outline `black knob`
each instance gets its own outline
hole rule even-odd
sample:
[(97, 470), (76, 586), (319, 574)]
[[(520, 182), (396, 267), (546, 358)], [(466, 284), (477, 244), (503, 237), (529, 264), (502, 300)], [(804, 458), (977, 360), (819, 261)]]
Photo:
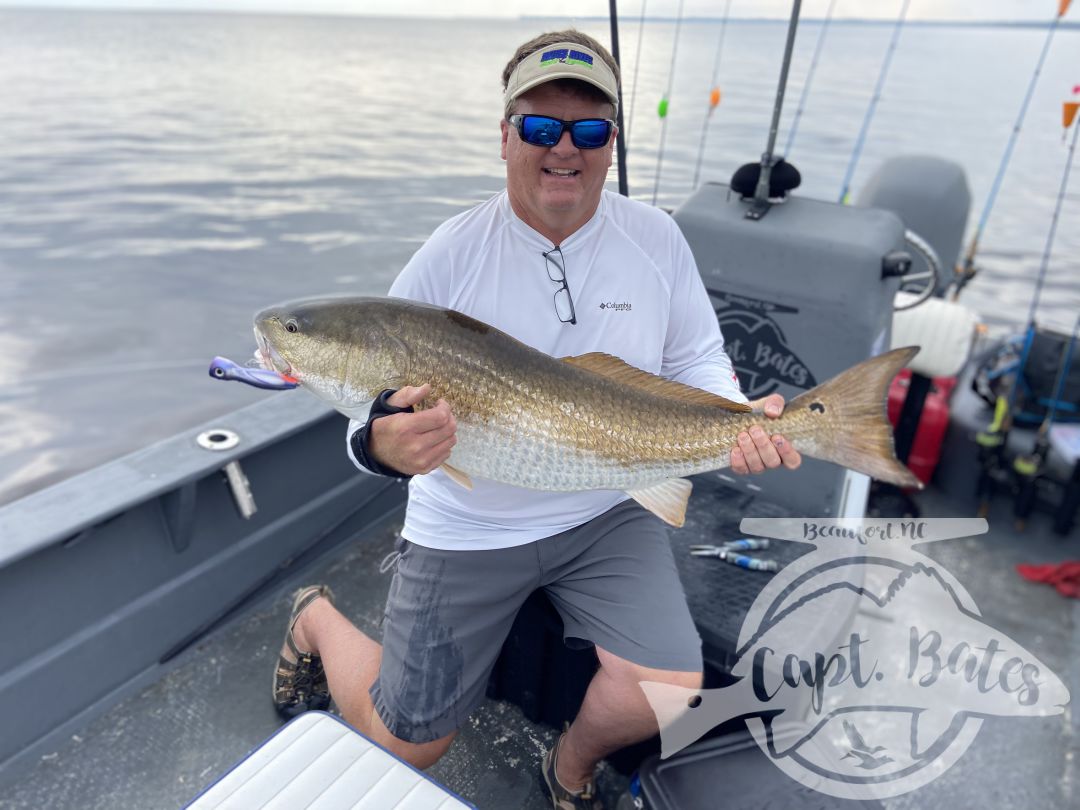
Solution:
[(882, 278), (897, 277), (901, 277), (907, 274), (911, 269), (913, 260), (910, 254), (905, 251), (899, 250), (895, 250), (885, 255), (882, 260)]

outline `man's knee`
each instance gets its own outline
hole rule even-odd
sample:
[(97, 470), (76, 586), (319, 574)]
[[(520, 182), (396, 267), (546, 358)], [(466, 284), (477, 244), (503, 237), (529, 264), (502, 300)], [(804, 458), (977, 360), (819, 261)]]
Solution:
[(445, 754), (456, 736), (456, 731), (430, 742), (414, 743), (396, 737), (388, 730), (376, 711), (373, 708), (370, 729), (372, 739), (395, 755), (421, 770), (431, 767)]
[(415, 767), (422, 770), (431, 767), (446, 753), (456, 735), (456, 731), (447, 736), (427, 743), (412, 743), (392, 737), (392, 743), (385, 746), (394, 754), (408, 762)]
[(597, 652), (602, 670), (610, 677), (621, 683), (636, 685), (643, 681), (650, 681), (670, 684), (690, 689), (701, 689), (703, 682), (703, 673), (699, 670), (686, 671), (651, 668), (636, 664), (597, 647)]

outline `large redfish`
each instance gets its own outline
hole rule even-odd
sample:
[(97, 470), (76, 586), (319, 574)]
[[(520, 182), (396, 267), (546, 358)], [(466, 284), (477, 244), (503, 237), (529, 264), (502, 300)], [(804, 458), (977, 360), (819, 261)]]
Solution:
[[(444, 469), (458, 483), (471, 488), (470, 475), (539, 490), (570, 491), (593, 489), (622, 490), (670, 524), (682, 526), (691, 486), (683, 477), (728, 466), (740, 432), (767, 420), (748, 406), (641, 371), (610, 355), (595, 353), (555, 360), (489, 325), (452, 310), (394, 298), (353, 297), (306, 299), (270, 308), (255, 316), (255, 332), (265, 364), (292, 377), (345, 415), (365, 417), (368, 403), (384, 389), (431, 384), (430, 404), (445, 398), (455, 416), (458, 440)], [(891, 430), (885, 416), (885, 397), (890, 381), (918, 350), (907, 347), (867, 360), (788, 402), (781, 418), (767, 421), (768, 430), (785, 435), (801, 453), (840, 464), (900, 486), (920, 486), (915, 476), (894, 457)]]

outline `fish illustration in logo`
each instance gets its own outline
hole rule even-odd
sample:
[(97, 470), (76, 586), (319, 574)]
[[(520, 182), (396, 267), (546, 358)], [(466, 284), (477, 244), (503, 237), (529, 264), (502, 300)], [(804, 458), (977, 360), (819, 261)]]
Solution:
[[(724, 689), (693, 690), (651, 682), (640, 683), (661, 727), (662, 756), (668, 757), (722, 722), (743, 716), (772, 760), (792, 776), (792, 770), (827, 774), (832, 781), (874, 786), (879, 797), (910, 791), (912, 774), (943, 757), (953, 764), (973, 738), (985, 716), (1048, 716), (1062, 713), (1070, 695), (1060, 679), (1023, 646), (983, 622), (964, 588), (925, 557), (910, 550), (899, 559), (812, 554), (801, 557), (781, 593), (774, 589), (765, 605), (756, 603), (740, 640), (739, 660), (731, 673), (740, 680)], [(940, 774), (940, 766), (921, 778), (921, 784)], [(784, 735), (774, 734), (774, 725), (784, 729)]]
[(785, 384), (806, 390), (817, 384), (817, 380), (803, 361), (789, 345), (779, 325), (771, 316), (775, 313), (793, 314), (799, 311), (791, 307), (713, 290), (709, 290), (725, 342), (725, 348), (744, 383), (747, 396), (754, 399), (771, 394)]

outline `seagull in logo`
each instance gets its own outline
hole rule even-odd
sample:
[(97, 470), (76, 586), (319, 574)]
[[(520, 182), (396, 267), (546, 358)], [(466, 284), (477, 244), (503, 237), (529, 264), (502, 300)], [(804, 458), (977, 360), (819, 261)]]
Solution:
[(843, 727), (853, 748), (841, 760), (854, 757), (860, 760), (857, 766), (862, 769), (875, 769), (894, 761), (890, 756), (874, 756), (879, 752), (887, 749), (883, 746), (876, 746), (871, 749), (853, 723), (843, 720)]

